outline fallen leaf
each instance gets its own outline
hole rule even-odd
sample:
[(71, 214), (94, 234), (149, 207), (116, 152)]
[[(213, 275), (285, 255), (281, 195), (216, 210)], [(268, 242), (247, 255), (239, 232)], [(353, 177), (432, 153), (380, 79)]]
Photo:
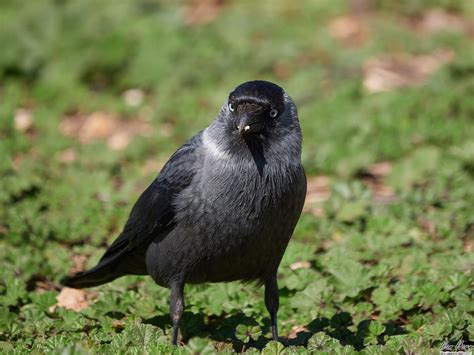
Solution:
[(359, 15), (366, 14), (373, 12), (374, 5), (375, 5), (373, 0), (348, 0), (348, 3), (350, 10), (351, 13), (354, 13)]
[(29, 109), (24, 108), (20, 108), (15, 111), (14, 120), (14, 125), (15, 129), (21, 132), (27, 132), (32, 126), (33, 122), (33, 118), (32, 111)]
[(110, 149), (115, 150), (121, 150), (125, 148), (131, 143), (132, 139), (132, 138), (129, 132), (125, 131), (119, 131), (114, 134), (111, 135), (107, 141), (107, 143)]
[(463, 242), (464, 251), (468, 253), (472, 252), (474, 249), (474, 223), (470, 223), (467, 227), (465, 233), (463, 237), (464, 243)]
[(306, 332), (309, 330), (304, 326), (300, 325), (296, 325), (292, 327), (291, 331), (288, 336), (289, 339), (293, 339), (297, 338), (299, 333), (302, 332)]
[(292, 271), (294, 271), (300, 269), (307, 269), (311, 267), (311, 263), (308, 261), (300, 261), (293, 263), (289, 266)]
[(329, 31), (332, 36), (337, 39), (343, 42), (347, 45), (354, 46), (360, 45), (366, 42), (369, 38), (369, 33), (361, 17), (347, 15), (345, 16), (338, 17), (331, 21), (329, 27)]
[(472, 253), (470, 252), (474, 251), (474, 241), (470, 240), (466, 240), (464, 244), (464, 251), (467, 253)]
[(368, 171), (371, 175), (377, 178), (383, 178), (389, 175), (392, 169), (392, 165), (391, 162), (387, 161), (383, 161), (371, 165), (370, 167), (369, 165)]
[(330, 180), (328, 176), (316, 176), (308, 178), (307, 183), (307, 193), (304, 207), (302, 211), (312, 213), (317, 216), (321, 216), (325, 213), (321, 206), (316, 206), (319, 204), (329, 199), (331, 195)]
[(64, 287), (56, 298), (57, 299), (57, 303), (49, 308), (49, 312), (53, 313), (58, 307), (76, 311), (77, 312), (90, 306), (90, 302), (85, 291), (81, 289), (75, 289), (67, 287)]
[(385, 183), (385, 178), (391, 173), (392, 169), (392, 163), (388, 161), (383, 161), (371, 165), (364, 171), (360, 173), (363, 183), (372, 191), (373, 197), (373, 202), (377, 204), (387, 204), (392, 203), (398, 200), (398, 199), (393, 188)]
[(451, 62), (454, 57), (454, 51), (447, 49), (440, 50), (428, 55), (423, 55), (415, 56), (407, 54), (380, 57), (371, 59), (364, 65), (364, 75), (363, 84), (366, 90), (370, 93), (388, 91), (397, 88), (409, 86), (417, 86), (421, 85), (429, 79), (430, 75), (442, 65)]
[(416, 31), (429, 34), (444, 31), (461, 33), (474, 34), (474, 22), (471, 20), (454, 13), (449, 12), (441, 8), (434, 8), (424, 12), (419, 18), (408, 20), (408, 26)]
[(60, 124), (60, 129), (63, 134), (67, 136), (76, 138), (80, 142), (84, 144), (90, 143), (99, 139), (106, 140), (109, 148), (113, 150), (121, 150), (125, 148), (132, 142), (133, 136), (138, 135), (147, 136), (151, 134), (152, 128), (149, 123), (140, 119), (128, 120), (123, 120), (104, 112), (95, 112), (87, 116), (79, 114), (66, 117)]
[(388, 204), (393, 203), (398, 201), (398, 197), (396, 196), (395, 191), (391, 186), (386, 185), (382, 182), (383, 183), (376, 183), (367, 185), (372, 192), (373, 194), (373, 202), (377, 204)]
[(111, 116), (102, 112), (95, 112), (88, 116), (82, 115), (67, 116), (60, 124), (60, 129), (63, 134), (67, 136), (75, 137), (82, 143), (88, 143), (99, 138), (105, 138), (113, 133), (114, 128), (116, 124)]
[(116, 330), (121, 330), (125, 328), (125, 322), (123, 320), (115, 319), (112, 322), (112, 327)]
[(106, 202), (106, 203), (111, 201), (111, 197), (110, 194), (106, 193), (99, 192), (94, 195), (98, 200), (102, 202)]
[(62, 151), (57, 154), (57, 160), (63, 163), (70, 163), (76, 160), (77, 158), (77, 152), (72, 148), (68, 148)]
[(184, 21), (186, 25), (201, 25), (209, 23), (216, 19), (222, 10), (225, 3), (225, 0), (190, 0), (185, 7), (184, 12)]
[(123, 92), (122, 97), (124, 101), (127, 105), (131, 107), (135, 107), (139, 106), (143, 103), (144, 97), (145, 96), (143, 91), (139, 89), (130, 89)]

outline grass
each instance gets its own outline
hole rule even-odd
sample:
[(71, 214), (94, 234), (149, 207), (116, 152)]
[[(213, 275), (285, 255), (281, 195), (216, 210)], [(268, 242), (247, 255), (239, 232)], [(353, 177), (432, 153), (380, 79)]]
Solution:
[[(330, 25), (334, 19), (352, 12), (346, 1), (301, 1), (299, 7), (290, 1), (234, 2), (215, 6), (217, 17), (201, 24), (183, 4), (170, 1), (65, 1), (39, 0), (26, 4), (4, 0), (0, 6), (0, 175), (0, 353), (87, 353), (227, 352), (302, 353), (308, 351), (334, 353), (436, 353), (444, 341), (473, 341), (472, 286), (474, 219), (474, 74), (472, 34), (454, 29), (424, 33), (409, 26), (430, 9), (440, 7), (462, 20), (473, 16), (474, 8), (466, 1), (375, 1), (363, 21), (368, 34), (364, 40), (344, 42), (331, 35)], [(187, 286), (182, 348), (169, 346), (168, 290), (155, 286), (149, 278), (127, 277), (93, 290), (94, 302), (81, 312), (52, 307), (56, 302), (58, 280), (78, 262), (77, 255), (87, 255), (86, 266), (93, 266), (120, 229), (137, 197), (176, 148), (212, 120), (232, 87), (255, 77), (279, 82), (297, 102), (305, 139), (303, 158), (310, 180), (310, 198), (316, 197), (302, 216), (279, 270), (281, 343), (272, 342), (262, 289), (237, 283)], [(439, 50), (451, 50), (454, 58), (427, 77), (423, 85), (370, 94), (363, 87), (364, 66), (370, 58), (401, 53), (426, 56)], [(62, 128), (67, 117), (89, 117), (92, 112), (131, 128), (139, 120), (149, 125), (149, 134), (137, 135), (120, 149), (112, 149), (107, 139), (114, 129), (77, 140), (77, 132), (67, 135)], [(144, 97), (138, 104), (127, 104), (123, 93), (138, 88)], [(381, 191), (388, 191), (388, 200), (381, 200)], [(389, 167), (378, 173), (376, 167)]]

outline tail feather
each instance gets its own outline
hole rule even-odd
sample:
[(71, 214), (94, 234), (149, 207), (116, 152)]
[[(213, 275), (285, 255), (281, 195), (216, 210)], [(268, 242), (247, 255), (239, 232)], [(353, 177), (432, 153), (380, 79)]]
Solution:
[(97, 265), (91, 269), (72, 276), (66, 277), (61, 280), (61, 284), (68, 287), (75, 288), (84, 288), (98, 286), (112, 281), (122, 276), (129, 275), (147, 275), (147, 268), (145, 262), (145, 256), (146, 248), (141, 248), (137, 249), (132, 252), (127, 249), (126, 239), (121, 235), (111, 246), (102, 257)]
[(117, 273), (114, 269), (114, 265), (107, 263), (99, 263), (98, 265), (91, 269), (87, 271), (79, 273), (75, 275), (66, 277), (61, 280), (61, 284), (68, 287), (75, 288), (85, 288), (98, 286), (109, 282), (114, 280), (119, 277), (125, 275), (121, 273)]
[[(66, 277), (61, 280), (61, 284), (68, 287), (75, 288), (84, 288), (98, 286), (107, 283), (127, 274), (123, 272), (119, 271), (121, 262), (119, 261), (127, 251), (124, 246), (125, 244), (123, 238), (119, 238), (106, 252), (102, 257), (96, 266), (89, 270), (75, 274), (75, 275)], [(119, 245), (118, 249), (113, 247)]]

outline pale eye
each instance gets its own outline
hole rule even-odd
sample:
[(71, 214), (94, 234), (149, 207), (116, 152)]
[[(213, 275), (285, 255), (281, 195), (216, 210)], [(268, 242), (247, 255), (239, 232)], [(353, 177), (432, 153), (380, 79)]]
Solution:
[(234, 110), (235, 109), (233, 104), (231, 103), (229, 103), (228, 106), (229, 109), (232, 113)]
[(274, 109), (272, 109), (269, 114), (271, 116), (269, 117), (275, 118), (278, 114), (278, 110)]

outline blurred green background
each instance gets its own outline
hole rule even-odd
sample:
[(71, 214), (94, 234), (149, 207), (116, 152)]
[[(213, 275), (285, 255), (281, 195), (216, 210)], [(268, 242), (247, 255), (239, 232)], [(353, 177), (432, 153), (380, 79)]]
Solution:
[[(190, 1), (150, 0), (91, 1), (43, 0), (27, 1), (4, 0), (0, 1), (0, 352), (183, 352), (206, 353), (217, 351), (367, 353), (436, 351), (445, 340), (472, 342), (472, 288), (474, 213), (474, 2), (462, 0), (334, 0), (270, 1), (194, 0)], [(182, 349), (173, 349), (169, 344), (168, 293), (145, 278), (127, 277), (80, 295), (64, 295), (86, 308), (79, 312), (54, 306), (60, 290), (57, 282), (63, 275), (93, 265), (120, 230), (135, 200), (178, 146), (212, 121), (230, 91), (240, 83), (255, 79), (271, 80), (284, 87), (297, 104), (304, 137), (303, 162), (309, 177), (306, 208), (280, 268), (281, 308), (280, 312), (281, 344), (269, 341), (269, 326), (261, 289), (237, 283), (186, 287), (187, 311), (185, 316)]]

